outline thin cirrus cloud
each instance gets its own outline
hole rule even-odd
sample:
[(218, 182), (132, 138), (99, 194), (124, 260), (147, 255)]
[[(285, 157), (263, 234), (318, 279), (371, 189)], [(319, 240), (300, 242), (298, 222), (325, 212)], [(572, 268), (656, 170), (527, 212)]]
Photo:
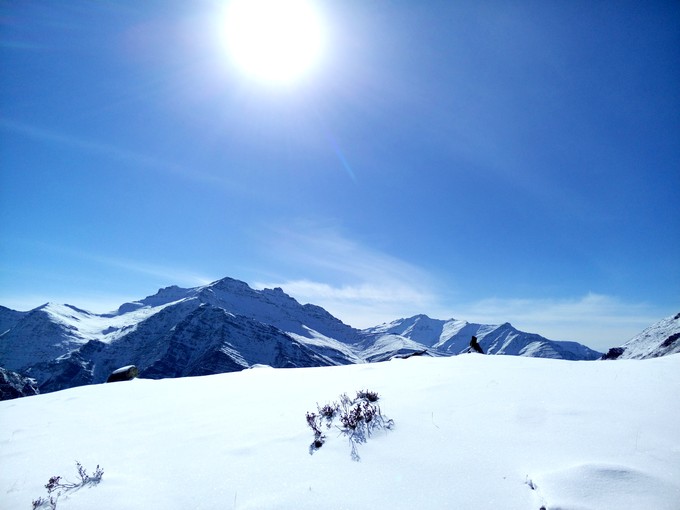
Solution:
[(221, 177), (197, 171), (193, 168), (189, 170), (180, 165), (163, 160), (156, 157), (123, 148), (110, 144), (92, 140), (83, 137), (42, 128), (6, 119), (0, 119), (0, 128), (12, 134), (30, 138), (45, 143), (58, 145), (79, 151), (83, 151), (105, 157), (109, 159), (132, 164), (140, 168), (167, 173), (187, 179), (221, 185), (225, 187), (233, 187), (232, 181), (226, 181)]
[[(178, 284), (185, 287), (192, 287), (208, 284), (210, 280), (192, 273), (161, 266), (130, 264), (125, 261), (109, 261), (99, 260), (109, 266), (146, 277), (141, 279), (125, 293), (109, 291), (105, 281), (92, 279), (91, 286), (87, 282), (88, 278), (82, 276), (81, 281), (86, 281), (78, 292), (58, 290), (46, 290), (41, 293), (30, 292), (26, 293), (17, 292), (5, 294), (0, 291), (0, 301), (6, 306), (14, 310), (27, 311), (49, 302), (73, 305), (94, 313), (108, 313), (118, 308), (121, 304), (131, 301), (142, 299), (146, 296), (153, 294), (161, 287)], [(59, 281), (63, 278), (51, 276), (54, 280)]]
[(300, 301), (320, 305), (345, 322), (355, 327), (363, 328), (422, 313), (438, 319), (453, 318), (487, 324), (510, 322), (519, 329), (539, 334), (551, 339), (577, 341), (601, 351), (623, 343), (646, 328), (674, 311), (657, 309), (647, 303), (628, 303), (616, 297), (591, 292), (583, 296), (553, 299), (496, 297), (472, 301), (462, 301), (452, 295), (450, 286), (445, 289), (435, 275), (417, 266), (361, 244), (346, 237), (335, 228), (316, 225), (299, 225), (295, 227), (275, 230), (268, 242), (268, 250), (303, 269), (304, 277), (255, 283), (256, 288), (279, 287)]
[(213, 280), (190, 270), (150, 263), (142, 263), (120, 258), (116, 258), (97, 255), (89, 255), (88, 258), (102, 264), (151, 277), (173, 284), (177, 284), (191, 287), (192, 286), (206, 285)]
[[(22, 272), (15, 271), (15, 275), (31, 283), (18, 289), (5, 288), (0, 291), (0, 299), (4, 305), (17, 310), (29, 310), (48, 302), (68, 303), (98, 313), (111, 311), (126, 301), (140, 299), (155, 292), (160, 287), (171, 285), (179, 285), (187, 288), (209, 284), (214, 279), (191, 269), (152, 262), (136, 261), (123, 257), (85, 251), (47, 242), (29, 242), (29, 246), (47, 255), (68, 260), (70, 265), (62, 271), (38, 271), (34, 269)], [(75, 278), (80, 286), (77, 292), (69, 290), (72, 286), (67, 284)], [(121, 289), (116, 283), (124, 281), (124, 294), (120, 294)], [(24, 290), (28, 287), (35, 287), (31, 292)]]
[(314, 225), (306, 225), (295, 228), (276, 228), (266, 243), (268, 252), (295, 265), (304, 275), (299, 278), (254, 283), (257, 288), (280, 287), (300, 301), (312, 303), (323, 307), (339, 318), (355, 327), (368, 327), (378, 323), (412, 315), (434, 307), (437, 299), (432, 276), (421, 268), (395, 257), (367, 247), (342, 235), (336, 228)]
[(661, 310), (644, 303), (627, 303), (615, 297), (590, 292), (584, 296), (573, 298), (551, 299), (512, 299), (490, 298), (471, 303), (462, 303), (457, 309), (465, 319), (473, 321), (510, 322), (519, 329), (540, 334), (553, 340), (571, 340), (583, 343), (596, 350), (605, 351), (609, 348), (620, 345), (661, 319), (676, 312), (670, 308)]
[(99, 265), (114, 269), (118, 269), (128, 273), (135, 273), (139, 275), (153, 278), (168, 285), (198, 286), (207, 284), (214, 280), (204, 275), (185, 267), (170, 266), (153, 262), (136, 261), (123, 257), (119, 257), (93, 252), (82, 251), (51, 244), (39, 243), (43, 248), (52, 252), (62, 254), (78, 260), (89, 261)]
[(389, 281), (385, 281), (352, 285), (335, 286), (325, 283), (307, 280), (290, 280), (279, 283), (260, 283), (255, 286), (259, 288), (268, 287), (281, 287), (288, 293), (300, 301), (307, 302), (321, 306), (346, 323), (354, 327), (363, 328), (421, 313), (430, 306), (433, 298), (426, 290)]

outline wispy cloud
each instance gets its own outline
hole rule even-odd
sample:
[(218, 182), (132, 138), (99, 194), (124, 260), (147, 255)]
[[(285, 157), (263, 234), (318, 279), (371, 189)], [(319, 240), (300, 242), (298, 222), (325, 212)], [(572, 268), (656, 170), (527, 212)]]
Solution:
[(121, 256), (104, 255), (96, 252), (87, 252), (50, 244), (39, 243), (45, 248), (77, 259), (90, 261), (99, 264), (139, 275), (155, 278), (163, 284), (172, 284), (188, 286), (196, 286), (208, 284), (215, 280), (201, 273), (182, 267), (165, 265), (154, 262), (137, 261)]
[(154, 156), (138, 152), (107, 143), (100, 142), (83, 137), (34, 126), (6, 119), (0, 119), (0, 128), (12, 133), (32, 138), (47, 143), (57, 144), (111, 159), (124, 162), (135, 168), (141, 168), (173, 174), (183, 178), (214, 184), (220, 184), (226, 187), (233, 187), (232, 183), (219, 176), (199, 171), (194, 168), (188, 169), (182, 166)]
[(620, 345), (652, 324), (678, 310), (659, 308), (647, 303), (630, 303), (618, 297), (589, 292), (581, 296), (549, 299), (539, 298), (491, 298), (474, 301), (463, 301), (449, 296), (457, 294), (445, 287), (435, 275), (420, 267), (350, 239), (334, 226), (301, 223), (294, 226), (276, 229), (266, 247), (279, 258), (287, 261), (304, 277), (256, 282), (255, 287), (279, 287), (300, 301), (320, 305), (345, 322), (356, 327), (368, 327), (421, 313), (440, 319), (454, 318), (488, 324), (510, 322), (517, 328), (553, 339), (578, 341), (600, 351)]
[(267, 249), (294, 265), (305, 276), (301, 278), (254, 283), (258, 287), (280, 287), (300, 301), (313, 303), (322, 306), (344, 321), (356, 327), (365, 327), (407, 316), (432, 308), (437, 299), (433, 277), (422, 268), (354, 241), (343, 235), (337, 228), (316, 223), (302, 223), (291, 227), (276, 229), (267, 243)]
[(466, 320), (474, 322), (510, 322), (519, 329), (538, 333), (551, 339), (579, 341), (595, 349), (603, 351), (611, 347), (620, 345), (650, 325), (677, 311), (672, 309), (661, 309), (646, 303), (630, 303), (613, 296), (608, 296), (591, 292), (581, 297), (560, 299), (511, 299), (491, 298), (471, 303), (462, 303), (456, 306), (456, 313)]
[[(0, 291), (0, 303), (11, 308), (22, 310), (31, 309), (48, 302), (68, 303), (92, 311), (99, 312), (110, 311), (126, 301), (142, 298), (154, 292), (160, 287), (175, 285), (186, 287), (193, 287), (209, 283), (217, 279), (192, 269), (149, 261), (137, 261), (126, 257), (76, 249), (56, 244), (37, 241), (20, 241), (32, 250), (39, 250), (46, 257), (55, 257), (65, 261), (60, 271), (55, 271), (35, 268), (14, 270), (12, 277), (24, 282), (31, 282), (17, 287), (7, 286)], [(111, 293), (111, 288), (116, 288), (116, 294)], [(9, 272), (4, 270), (5, 276), (9, 277)]]
[(82, 254), (83, 257), (96, 262), (130, 272), (152, 277), (159, 279), (170, 284), (182, 285), (191, 287), (194, 286), (205, 285), (215, 280), (204, 275), (184, 268), (173, 267), (160, 264), (131, 261), (130, 259), (112, 257), (93, 254)]
[[(299, 223), (267, 231), (260, 240), (264, 250), (285, 266), (279, 273), (294, 277), (272, 277), (248, 283), (257, 288), (279, 287), (302, 303), (311, 303), (321, 306), (346, 323), (359, 328), (368, 327), (421, 313), (440, 319), (453, 318), (488, 324), (510, 322), (520, 330), (537, 333), (551, 339), (577, 341), (601, 351), (620, 345), (655, 322), (678, 311), (669, 307), (663, 308), (646, 303), (632, 303), (618, 297), (589, 292), (581, 296), (562, 298), (515, 298), (493, 297), (472, 302), (450, 297), (457, 294), (431, 273), (423, 268), (350, 239), (338, 227), (314, 223)], [(161, 286), (174, 284), (190, 287), (206, 284), (220, 277), (233, 275), (205, 275), (190, 269), (102, 254), (77, 251), (62, 247), (45, 245), (46, 250), (123, 271), (127, 279), (136, 282), (131, 291), (140, 292), (124, 299), (137, 299)], [(3, 304), (18, 309), (32, 308), (48, 301), (68, 302), (95, 311), (111, 310), (125, 300), (104, 295), (93, 287), (92, 293), (82, 292), (75, 296), (50, 295), (45, 297), (6, 294)]]

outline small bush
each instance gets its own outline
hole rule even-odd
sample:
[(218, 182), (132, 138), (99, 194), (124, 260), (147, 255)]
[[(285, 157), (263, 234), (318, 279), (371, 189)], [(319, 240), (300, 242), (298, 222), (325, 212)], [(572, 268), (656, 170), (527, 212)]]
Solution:
[(368, 390), (361, 390), (357, 392), (357, 399), (362, 399), (366, 400), (370, 402), (377, 402), (379, 399), (379, 395), (375, 392)]
[(52, 476), (48, 481), (45, 487), (48, 493), (48, 498), (40, 497), (32, 502), (32, 510), (39, 510), (44, 509), (55, 510), (59, 497), (64, 493), (82, 488), (86, 486), (95, 486), (101, 481), (104, 471), (98, 464), (93, 474), (88, 475), (86, 469), (77, 461), (76, 464), (79, 479), (76, 483), (63, 480), (61, 476)]
[(317, 403), (317, 413), (307, 413), (306, 417), (308, 425), (314, 433), (314, 440), (309, 448), (311, 455), (325, 444), (326, 436), (322, 430), (324, 423), (326, 430), (331, 428), (336, 417), (340, 424), (336, 426), (340, 433), (348, 438), (350, 445), (352, 459), (356, 461), (361, 460), (358, 452), (358, 444), (365, 443), (375, 430), (384, 429), (389, 430), (393, 428), (394, 421), (383, 416), (379, 406), (375, 403), (380, 399), (376, 392), (362, 390), (357, 392), (356, 398), (352, 399), (345, 394), (341, 395), (338, 402), (333, 402), (320, 407)]
[(335, 402), (331, 404), (327, 404), (322, 407), (318, 407), (319, 415), (327, 420), (329, 426), (333, 419), (336, 415), (338, 411), (338, 406)]

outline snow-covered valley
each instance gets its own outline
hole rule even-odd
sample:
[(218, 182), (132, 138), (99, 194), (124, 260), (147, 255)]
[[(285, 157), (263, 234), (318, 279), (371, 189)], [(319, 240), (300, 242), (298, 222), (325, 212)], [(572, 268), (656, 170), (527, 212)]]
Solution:
[[(75, 478), (75, 460), (91, 471), (99, 464), (105, 471), (100, 485), (66, 493), (58, 499), (59, 510), (216, 509), (438, 509), (577, 510), (634, 509), (677, 510), (680, 506), (680, 407), (680, 354), (653, 359), (592, 362), (470, 354), (451, 357), (395, 359), (386, 362), (327, 367), (279, 369), (258, 366), (244, 371), (209, 376), (90, 385), (0, 403), (0, 509), (30, 509), (32, 500), (47, 495), (44, 486), (52, 475)], [(393, 430), (376, 432), (365, 444), (359, 444), (360, 462), (352, 461), (347, 438), (331, 428), (325, 445), (311, 456), (308, 449), (313, 437), (304, 415), (343, 394), (364, 389), (378, 391), (382, 413), (396, 422)]]

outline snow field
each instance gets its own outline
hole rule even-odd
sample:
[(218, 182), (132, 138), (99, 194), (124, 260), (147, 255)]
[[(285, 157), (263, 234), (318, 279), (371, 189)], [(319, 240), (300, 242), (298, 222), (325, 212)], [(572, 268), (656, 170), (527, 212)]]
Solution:
[[(53, 474), (74, 480), (76, 459), (91, 473), (98, 463), (105, 471), (101, 484), (61, 496), (59, 510), (208, 509), (508, 509), (632, 509), (680, 510), (680, 411), (676, 403), (680, 388), (680, 355), (642, 361), (584, 362), (473, 354), (447, 358), (412, 358), (381, 363), (306, 369), (253, 368), (242, 372), (184, 379), (144, 380), (89, 386), (0, 403), (0, 510), (30, 509), (32, 500), (47, 494), (43, 486)], [(365, 444), (359, 445), (360, 462), (351, 461), (348, 440), (330, 429), (326, 444), (312, 456), (307, 452), (314, 435), (305, 422), (305, 412), (362, 388), (379, 392), (382, 413), (395, 421), (394, 431), (379, 431)]]

